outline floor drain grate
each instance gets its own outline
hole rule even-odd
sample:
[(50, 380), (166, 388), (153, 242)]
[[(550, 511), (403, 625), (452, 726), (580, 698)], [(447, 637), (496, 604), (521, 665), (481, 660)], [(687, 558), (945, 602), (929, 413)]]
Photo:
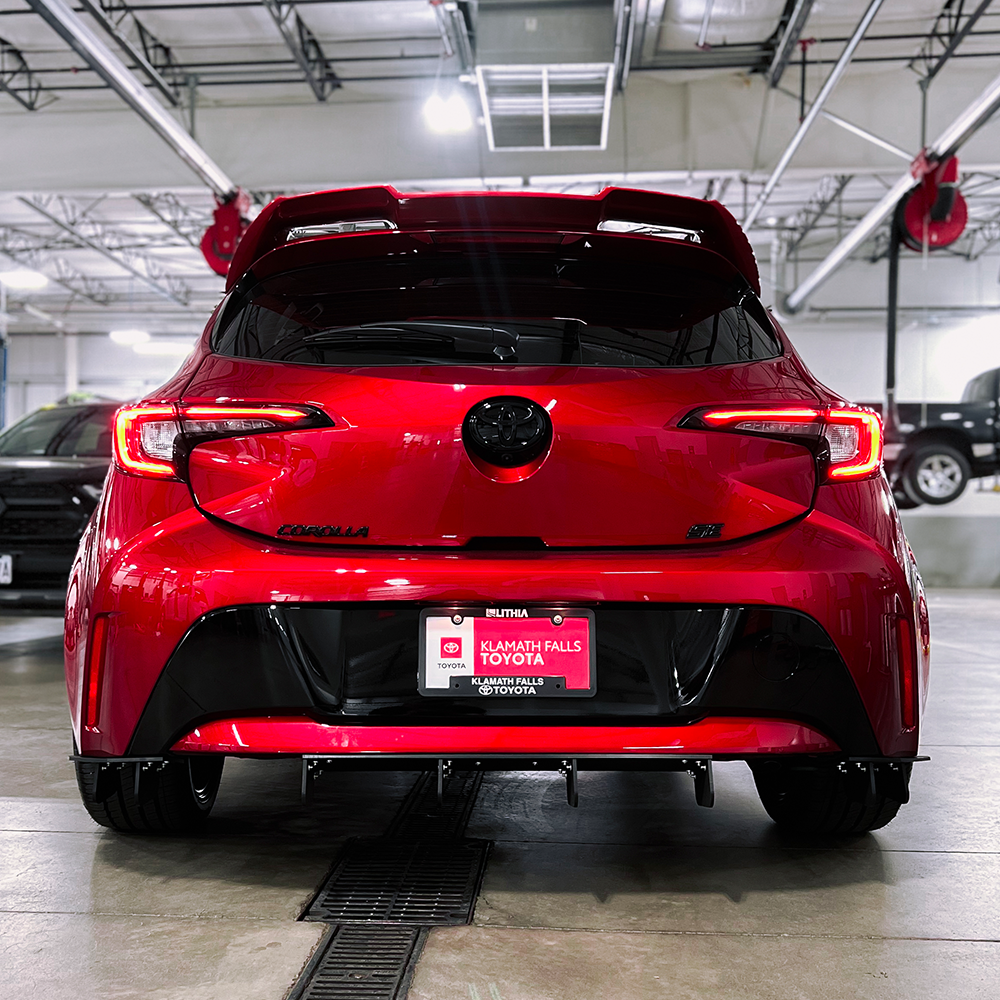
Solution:
[(328, 939), (302, 975), (289, 1000), (403, 1000), (424, 939), (430, 927), (470, 924), (485, 869), (490, 842), (462, 839), (482, 781), (482, 773), (465, 771), (450, 776), (442, 768), (417, 780), (384, 837), (349, 840), (335, 866), (301, 919), (334, 924)]
[(380, 839), (359, 839), (349, 842), (333, 872), (306, 913), (303, 919), (342, 923), (363, 923), (382, 922), (420, 926), (460, 925), (470, 922), (484, 868), (488, 846), (487, 842), (468, 840), (434, 843)]
[(292, 994), (292, 1000), (394, 1000), (405, 993), (405, 985), (421, 943), (421, 930), (412, 927), (384, 926), (342, 926), (335, 929), (328, 944), (321, 952), (303, 978), (304, 985)]
[(434, 842), (461, 838), (466, 827), (483, 779), (482, 772), (458, 772), (445, 779), (440, 800), (438, 794), (437, 775), (428, 773), (415, 783), (387, 832), (386, 837), (404, 840), (429, 840)]

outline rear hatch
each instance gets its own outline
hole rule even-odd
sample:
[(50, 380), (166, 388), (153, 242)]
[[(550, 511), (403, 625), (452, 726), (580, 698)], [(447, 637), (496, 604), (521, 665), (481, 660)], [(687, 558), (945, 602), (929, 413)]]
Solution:
[[(678, 546), (741, 538), (785, 524), (809, 511), (816, 485), (815, 455), (804, 443), (678, 424), (698, 407), (753, 403), (817, 402), (797, 365), (787, 357), (756, 299), (727, 262), (707, 251), (605, 237), (590, 238), (584, 249), (506, 247), (503, 255), (438, 250), (400, 235), (353, 237), (371, 247), (372, 260), (301, 266), (289, 271), (259, 262), (257, 279), (236, 291), (213, 336), (214, 349), (186, 389), (185, 405), (221, 401), (307, 404), (324, 410), (333, 426), (226, 437), (197, 444), (188, 457), (187, 474), (196, 502), (205, 513), (242, 529), (297, 544), (510, 547)], [(387, 238), (397, 253), (390, 263), (383, 256)]]

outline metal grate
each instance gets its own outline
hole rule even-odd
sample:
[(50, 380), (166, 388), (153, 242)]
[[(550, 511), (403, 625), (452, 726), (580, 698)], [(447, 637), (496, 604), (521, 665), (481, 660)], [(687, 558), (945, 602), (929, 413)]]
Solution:
[(482, 771), (463, 771), (444, 779), (442, 794), (439, 802), (437, 791), (437, 775), (428, 773), (415, 783), (386, 834), (387, 837), (402, 840), (423, 840), (434, 842), (460, 838), (465, 829), (483, 779)]
[(330, 877), (306, 913), (303, 919), (341, 923), (373, 923), (384, 922), (414, 926), (440, 926), (465, 924), (470, 922), (484, 868), (488, 846), (487, 842), (466, 840), (425, 843), (371, 838), (351, 841)]
[(405, 983), (419, 948), (421, 934), (420, 929), (400, 926), (343, 926), (335, 930), (329, 943), (304, 978), (302, 988), (292, 993), (292, 1000), (392, 1000), (405, 994)]

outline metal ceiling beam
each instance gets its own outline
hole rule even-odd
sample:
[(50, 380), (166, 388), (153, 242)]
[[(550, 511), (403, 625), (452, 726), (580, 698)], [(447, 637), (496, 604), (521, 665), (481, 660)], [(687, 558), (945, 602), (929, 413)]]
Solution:
[(159, 261), (149, 255), (128, 246), (128, 237), (100, 223), (86, 218), (86, 212), (69, 200), (61, 196), (25, 198), (19, 195), (18, 200), (48, 220), (70, 236), (79, 245), (95, 251), (136, 277), (158, 294), (176, 304), (187, 307), (193, 294), (187, 284), (166, 272)]
[(20, 264), (43, 273), (52, 281), (64, 287), (74, 295), (82, 297), (102, 306), (109, 306), (118, 297), (103, 282), (85, 275), (63, 258), (50, 252), (45, 241), (34, 234), (23, 232), (14, 227), (0, 226), (0, 253)]
[[(926, 72), (921, 79), (921, 86), (926, 88), (940, 71), (969, 34), (990, 5), (991, 0), (981, 0), (977, 8), (969, 14), (966, 23), (959, 29), (954, 31), (944, 50), (933, 65)], [(939, 15), (931, 32), (926, 41), (919, 56), (910, 63), (911, 67), (922, 58), (924, 62), (929, 61), (930, 50), (937, 35), (937, 27), (942, 18), (947, 17), (949, 5), (948, 3)], [(959, 3), (959, 10), (955, 15), (957, 28), (957, 21), (961, 16), (960, 9), (963, 4)]]
[(100, 5), (92, 0), (77, 0), (83, 7), (138, 67), (148, 79), (173, 106), (179, 106), (180, 102), (175, 91), (146, 57), (119, 29)]
[(198, 249), (204, 231), (212, 224), (212, 214), (203, 214), (193, 210), (182, 202), (171, 192), (161, 192), (149, 193), (141, 192), (133, 195), (134, 199), (144, 206), (148, 211), (191, 246)]
[(790, 220), (792, 231), (788, 233), (789, 239), (785, 252), (790, 255), (800, 246), (808, 234), (815, 229), (820, 220), (841, 195), (852, 178), (852, 175), (826, 175), (820, 182), (817, 188), (806, 203)]
[[(446, 0), (432, 6), (438, 25), (442, 42), (445, 48), (445, 54), (450, 57), (457, 56), (462, 73), (472, 73), (475, 68), (474, 49), (465, 12), (465, 5), (461, 5), (455, 0)], [(363, 57), (356, 57), (359, 61), (363, 61)]]
[(29, 66), (20, 50), (0, 37), (0, 90), (7, 93), (27, 110), (32, 111), (37, 109), (43, 88), (40, 82)]
[(769, 88), (776, 88), (779, 84), (782, 76), (793, 54), (802, 32), (816, 0), (796, 0), (766, 73)]
[[(882, 223), (894, 210), (899, 200), (918, 183), (910, 172), (905, 172), (857, 225), (807, 278), (783, 300), (783, 310), (789, 313), (799, 312), (808, 296), (827, 280), (840, 266)], [(984, 90), (926, 150), (928, 160), (941, 161), (955, 154), (1000, 107), (1000, 74)]]
[(333, 67), (325, 55), (317, 38), (302, 20), (293, 3), (282, 0), (260, 0), (263, 5), (271, 15), (286, 44), (303, 73), (317, 100), (325, 102), (331, 91), (341, 86)]
[(169, 113), (150, 96), (146, 89), (98, 36), (81, 19), (64, 0), (25, 0), (105, 81), (108, 85), (154, 129), (195, 173), (222, 199), (232, 197), (238, 187)]
[(883, 0), (872, 0), (812, 105), (800, 124), (798, 129), (783, 153), (754, 204), (742, 224), (744, 229), (750, 230), (797, 150), (848, 66), (867, 29), (878, 12)]

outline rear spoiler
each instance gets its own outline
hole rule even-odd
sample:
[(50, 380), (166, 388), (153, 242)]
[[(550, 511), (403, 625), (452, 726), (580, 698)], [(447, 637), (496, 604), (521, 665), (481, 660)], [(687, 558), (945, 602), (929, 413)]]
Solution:
[(758, 296), (760, 292), (759, 274), (751, 245), (733, 216), (719, 203), (640, 190), (609, 188), (593, 196), (501, 192), (400, 194), (389, 186), (320, 192), (274, 199), (260, 214), (241, 239), (228, 272), (227, 291), (264, 255), (294, 239), (361, 231), (549, 231), (573, 233), (602, 231), (654, 236), (698, 244), (726, 258), (743, 275)]

